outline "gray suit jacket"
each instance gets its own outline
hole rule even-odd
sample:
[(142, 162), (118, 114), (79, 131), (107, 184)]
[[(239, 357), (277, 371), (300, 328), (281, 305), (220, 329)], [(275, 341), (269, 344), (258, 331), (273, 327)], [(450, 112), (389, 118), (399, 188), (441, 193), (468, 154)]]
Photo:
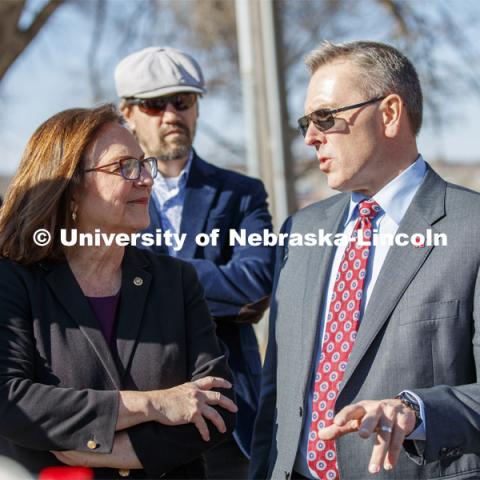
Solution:
[[(430, 167), (398, 230), (410, 235), (428, 230), (447, 233), (449, 246), (415, 248), (411, 246), (390, 248), (363, 317), (336, 405), (336, 412), (351, 403), (366, 399), (392, 398), (404, 389), (414, 390), (423, 400), (426, 408), (426, 441), (418, 451), (406, 442), (409, 457), (403, 453), (397, 466), (392, 472), (381, 471), (375, 478), (399, 480), (449, 478), (461, 479), (480, 478), (480, 386), (476, 383), (480, 349), (479, 325), (480, 289), (478, 278), (480, 259), (480, 194), (446, 183)], [(270, 320), (270, 338), (263, 375), (260, 408), (255, 427), (251, 478), (289, 478), (294, 464), (300, 437), (318, 333), (318, 317), (327, 287), (335, 247), (290, 247), (279, 250)], [(337, 233), (348, 209), (349, 195), (342, 194), (305, 208), (290, 219), (283, 229), (304, 234), (322, 229)], [(369, 477), (367, 468), (374, 439), (364, 441), (356, 434), (350, 434), (336, 441), (341, 480), (363, 480)]]

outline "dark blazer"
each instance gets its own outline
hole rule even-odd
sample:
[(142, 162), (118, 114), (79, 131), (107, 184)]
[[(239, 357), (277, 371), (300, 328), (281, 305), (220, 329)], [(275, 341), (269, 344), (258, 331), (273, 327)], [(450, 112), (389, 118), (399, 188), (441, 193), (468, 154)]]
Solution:
[[(254, 421), (257, 409), (260, 386), (261, 364), (256, 337), (251, 322), (257, 322), (267, 306), (271, 290), (274, 260), (274, 249), (262, 246), (229, 246), (229, 229), (245, 229), (248, 234), (272, 230), (271, 217), (268, 211), (267, 198), (263, 183), (259, 180), (211, 165), (194, 153), (187, 183), (180, 232), (187, 234), (185, 245), (177, 256), (188, 261), (194, 266), (205, 290), (205, 294), (211, 313), (217, 321), (217, 334), (226, 344), (229, 350), (229, 363), (234, 375), (237, 403), (239, 408), (237, 425), (234, 436), (245, 453), (249, 454)], [(217, 227), (221, 231), (217, 246), (198, 247), (194, 237), (201, 232), (210, 232)], [(153, 200), (150, 204), (151, 225), (147, 231), (154, 232), (156, 228), (162, 228), (160, 216)], [(154, 247), (155, 253), (167, 253), (160, 247)]]
[[(409, 236), (429, 231), (447, 234), (448, 246), (391, 246), (385, 259), (359, 327), (357, 338), (348, 362), (335, 407), (336, 413), (347, 405), (366, 399), (377, 400), (393, 397), (405, 389), (415, 391), (425, 404), (426, 442), (405, 442), (406, 452), (401, 453), (397, 466), (391, 471), (381, 470), (374, 478), (383, 480), (438, 479), (480, 479), (480, 386), (478, 382), (480, 354), (480, 286), (479, 282), (480, 248), (480, 194), (445, 182), (429, 167), (427, 174), (398, 228), (398, 232)], [(306, 409), (306, 400), (313, 371), (318, 332), (318, 316), (322, 309), (335, 250), (333, 246), (311, 247), (292, 247), (279, 250), (270, 321), (271, 328), (262, 384), (262, 393), (258, 418), (256, 423), (250, 478), (289, 479), (293, 469)], [(340, 230), (349, 206), (350, 195), (342, 194), (302, 209), (285, 226), (286, 230), (303, 234), (320, 230), (335, 233)], [(353, 433), (336, 440), (339, 470), (342, 480), (362, 480), (369, 478), (368, 465), (373, 443)]]
[[(71, 450), (88, 451), (87, 442), (95, 440), (98, 453), (109, 453), (112, 447), (118, 408), (118, 390), (151, 390), (168, 388), (209, 375), (231, 378), (225, 352), (217, 341), (202, 290), (193, 268), (186, 263), (166, 256), (158, 256), (132, 248), (127, 248), (122, 267), (122, 285), (117, 317), (116, 344), (113, 352), (108, 348), (92, 310), (66, 262), (56, 264), (45, 262), (28, 267), (21, 266), (7, 259), (0, 260), (0, 420), (1, 450), (35, 473), (46, 466), (60, 464), (48, 450)], [(146, 471), (132, 471), (131, 478), (159, 478), (164, 472), (170, 472), (165, 478), (196, 478), (203, 476), (200, 454), (224, 437), (211, 425), (211, 440), (207, 445), (192, 424), (172, 427), (150, 422), (127, 429), (129, 438)], [(96, 472), (96, 478), (119, 478), (117, 470), (101, 469)], [(233, 429), (235, 417), (220, 409), (229, 430)]]

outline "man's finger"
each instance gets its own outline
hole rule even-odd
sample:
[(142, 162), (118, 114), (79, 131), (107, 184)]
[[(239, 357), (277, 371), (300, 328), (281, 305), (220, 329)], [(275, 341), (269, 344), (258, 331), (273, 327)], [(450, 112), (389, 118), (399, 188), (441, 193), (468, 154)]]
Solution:
[(384, 466), (385, 470), (389, 470), (393, 469), (396, 465), (401, 451), (403, 442), (405, 438), (405, 432), (400, 428), (397, 425), (393, 430), (391, 437), (389, 449), (384, 462)]
[(373, 448), (368, 468), (370, 473), (378, 473), (384, 464), (388, 452), (390, 447), (392, 434), (394, 429), (391, 423), (387, 423), (386, 419), (382, 419), (381, 423), (376, 430), (376, 435), (375, 444)]
[(351, 433), (358, 430), (359, 422), (358, 420), (351, 420), (346, 425), (340, 426), (333, 424), (325, 428), (318, 430), (317, 435), (320, 440), (333, 440), (338, 438), (346, 434)]
[[(376, 402), (370, 409), (366, 409), (366, 412), (361, 421), (359, 428), (359, 435), (363, 438), (369, 438), (371, 435), (377, 428), (382, 426), (380, 419), (384, 417), (383, 407), (381, 403)], [(391, 426), (391, 421), (384, 424), (386, 425)]]
[(345, 425), (348, 421), (360, 419), (367, 413), (365, 407), (361, 401), (359, 403), (348, 405), (338, 412), (334, 419), (334, 423), (339, 426)]
[[(384, 464), (387, 454), (389, 450), (392, 433), (395, 426), (396, 416), (396, 411), (393, 406), (386, 402), (381, 402), (376, 404), (372, 410), (375, 414), (375, 424), (373, 428), (376, 433), (375, 444), (373, 448), (368, 468), (370, 473), (378, 473)], [(372, 414), (360, 427), (360, 432), (364, 427), (370, 431), (371, 425), (367, 422), (374, 418)]]
[(397, 464), (404, 440), (407, 435), (407, 424), (409, 419), (406, 417), (408, 416), (401, 412), (397, 414), (396, 422), (396, 426), (392, 434), (389, 451), (385, 460), (386, 465), (390, 464), (393, 468)]

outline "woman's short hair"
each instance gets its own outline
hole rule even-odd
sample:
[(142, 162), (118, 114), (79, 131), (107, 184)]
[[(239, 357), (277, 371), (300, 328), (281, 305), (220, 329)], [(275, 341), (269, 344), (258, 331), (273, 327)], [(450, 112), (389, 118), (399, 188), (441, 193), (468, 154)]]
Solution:
[[(26, 265), (46, 259), (57, 260), (65, 257), (59, 238), (60, 229), (72, 228), (72, 213), (71, 208), (74, 190), (81, 185), (83, 179), (82, 160), (87, 148), (101, 127), (110, 123), (123, 124), (123, 119), (112, 103), (93, 108), (78, 108), (66, 110), (56, 114), (43, 123), (34, 133), (28, 142), (17, 171), (7, 191), (0, 213), (0, 255)], [(34, 242), (33, 235), (39, 229), (46, 229), (51, 236), (52, 241), (47, 246), (39, 246)]]

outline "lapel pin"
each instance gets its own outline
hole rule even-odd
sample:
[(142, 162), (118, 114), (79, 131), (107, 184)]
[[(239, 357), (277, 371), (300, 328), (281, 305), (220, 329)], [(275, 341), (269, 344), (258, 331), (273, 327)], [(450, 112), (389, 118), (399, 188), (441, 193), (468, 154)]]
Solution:
[(425, 246), (425, 237), (421, 236), (417, 236), (413, 238), (414, 242), (413, 244), (415, 248), (424, 248)]
[(135, 286), (139, 286), (143, 285), (143, 279), (140, 277), (135, 277), (133, 281), (133, 282)]

